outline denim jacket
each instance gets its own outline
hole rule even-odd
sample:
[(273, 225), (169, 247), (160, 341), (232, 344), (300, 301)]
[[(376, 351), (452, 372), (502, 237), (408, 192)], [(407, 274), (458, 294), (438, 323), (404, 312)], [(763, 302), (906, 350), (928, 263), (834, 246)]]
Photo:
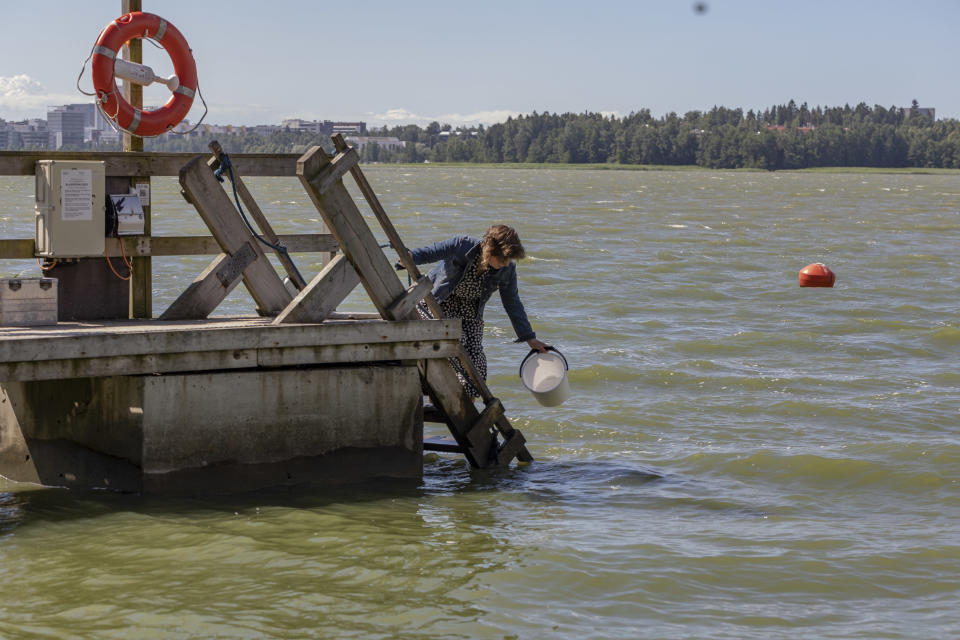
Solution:
[[(462, 279), (467, 266), (480, 254), (480, 240), (464, 235), (458, 236), (420, 248), (410, 250), (415, 264), (438, 263), (428, 274), (434, 284), (432, 293), (439, 303), (449, 297)], [(518, 292), (518, 284), (515, 264), (512, 263), (500, 269), (491, 269), (491, 277), (486, 280), (487, 284), (480, 301), (478, 319), (482, 320), (484, 307), (495, 289), (498, 289), (505, 310), (518, 337), (517, 342), (528, 341), (536, 336), (529, 322)]]

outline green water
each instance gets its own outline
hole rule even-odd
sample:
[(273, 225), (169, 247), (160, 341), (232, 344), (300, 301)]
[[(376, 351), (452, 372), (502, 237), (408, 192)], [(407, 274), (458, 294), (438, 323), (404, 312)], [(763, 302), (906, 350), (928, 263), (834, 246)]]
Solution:
[[(557, 408), (542, 409), (520, 386), (516, 371), (523, 354), (496, 299), (488, 306), (486, 339), (493, 387), (538, 461), (526, 468), (491, 473), (471, 471), (456, 456), (428, 456), (422, 482), (327, 491), (268, 492), (226, 499), (184, 500), (0, 485), (0, 638), (730, 638), (955, 638), (960, 628), (960, 439), (958, 435), (960, 322), (957, 317), (960, 175), (644, 172), (368, 167), (367, 174), (409, 245), (429, 242), (457, 233), (480, 234), (493, 221), (516, 224), (531, 256), (520, 265), (521, 294), (540, 337), (559, 346), (571, 362), (572, 400)], [(280, 232), (316, 232), (318, 217), (295, 179), (250, 179), (250, 188)], [(154, 181), (155, 234), (201, 233), (200, 220), (180, 198), (173, 178)], [(31, 237), (32, 180), (0, 177), (0, 235)], [(160, 312), (207, 263), (202, 259), (155, 259), (155, 314)], [(814, 261), (826, 262), (839, 276), (834, 289), (798, 288), (797, 270)], [(220, 312), (252, 312), (250, 298), (238, 287)], [(317, 256), (294, 256), (308, 276), (320, 269)], [(37, 272), (34, 264), (4, 263), (7, 274)], [(346, 307), (370, 308), (357, 294)]]

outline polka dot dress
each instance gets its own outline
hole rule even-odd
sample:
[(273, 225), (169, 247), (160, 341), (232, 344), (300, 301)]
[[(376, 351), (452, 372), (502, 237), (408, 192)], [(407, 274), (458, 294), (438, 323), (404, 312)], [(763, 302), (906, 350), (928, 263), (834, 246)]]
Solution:
[[(470, 357), (476, 370), (484, 381), (487, 376), (487, 362), (482, 343), (484, 321), (478, 319), (480, 304), (485, 294), (486, 279), (490, 274), (490, 270), (483, 272), (479, 271), (480, 255), (467, 266), (460, 282), (450, 295), (439, 304), (446, 318), (460, 318), (462, 322), (462, 332), (460, 341)], [(461, 384), (471, 396), (478, 397), (480, 393), (456, 358), (450, 359)], [(418, 308), (421, 317), (428, 319), (433, 318), (422, 303)]]

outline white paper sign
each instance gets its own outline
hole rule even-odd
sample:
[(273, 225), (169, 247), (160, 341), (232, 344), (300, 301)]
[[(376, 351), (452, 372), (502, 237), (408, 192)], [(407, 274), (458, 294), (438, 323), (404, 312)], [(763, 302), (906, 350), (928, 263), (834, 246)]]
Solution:
[(67, 221), (74, 221), (93, 220), (93, 208), (92, 204), (93, 194), (92, 171), (88, 169), (63, 169), (61, 176), (61, 186), (62, 190), (61, 201), (62, 220)]
[(150, 205), (150, 183), (136, 183), (136, 190), (141, 205), (146, 206)]

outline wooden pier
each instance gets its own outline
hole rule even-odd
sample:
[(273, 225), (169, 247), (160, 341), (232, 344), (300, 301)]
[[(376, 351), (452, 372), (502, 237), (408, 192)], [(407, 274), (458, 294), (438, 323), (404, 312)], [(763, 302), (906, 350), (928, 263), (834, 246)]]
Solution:
[[(39, 159), (96, 159), (105, 161), (108, 187), (124, 194), (131, 184), (152, 176), (178, 174), (184, 195), (210, 229), (211, 237), (174, 238), (154, 235), (149, 220), (142, 236), (105, 239), (106, 254), (132, 256), (133, 278), (119, 286), (99, 257), (79, 260), (84, 267), (53, 267), (46, 275), (58, 278), (68, 304), (58, 326), (0, 329), (0, 476), (48, 485), (112, 488), (132, 491), (194, 493), (243, 491), (277, 485), (360, 481), (377, 477), (418, 478), (422, 473), (424, 392), (432, 402), (425, 417), (447, 424), (453, 440), (426, 444), (427, 449), (462, 453), (472, 467), (485, 468), (532, 461), (522, 434), (511, 426), (503, 407), (479, 377), (459, 343), (459, 320), (420, 320), (415, 307), (421, 302), (438, 312), (428, 279), (421, 276), (359, 167), (357, 154), (337, 135), (334, 157), (315, 147), (302, 156), (229, 156), (214, 142), (211, 156), (133, 153), (112, 154), (0, 153), (0, 175), (32, 175)], [(307, 236), (277, 236), (241, 176), (297, 175), (326, 225)], [(153, 317), (149, 260), (153, 255), (196, 255), (210, 253), (213, 261), (162, 315)], [(355, 180), (399, 258), (415, 278), (412, 287), (403, 285), (342, 181), (348, 173)], [(256, 315), (242, 318), (210, 318), (221, 301), (240, 283), (250, 292)], [(307, 282), (290, 260), (288, 251), (335, 252), (323, 270)], [(378, 313), (357, 317), (336, 312), (337, 305), (359, 284), (364, 288)], [(464, 391), (454, 375), (450, 358), (459, 358), (482, 391), (480, 408)], [(0, 258), (32, 258), (35, 254), (32, 239), (1, 239)], [(273, 249), (295, 288), (292, 294), (265, 254)], [(114, 298), (91, 308), (78, 305), (95, 291)], [(257, 228), (243, 221), (232, 187)]]

